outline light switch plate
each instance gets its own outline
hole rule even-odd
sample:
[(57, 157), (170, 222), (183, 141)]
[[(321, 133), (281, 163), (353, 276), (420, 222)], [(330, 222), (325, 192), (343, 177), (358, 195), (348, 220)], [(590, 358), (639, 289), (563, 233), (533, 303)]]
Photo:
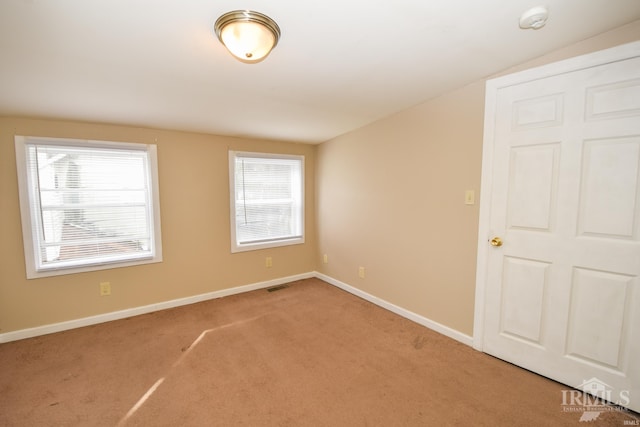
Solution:
[(472, 190), (466, 190), (465, 195), (465, 204), (468, 205), (474, 205), (475, 203), (475, 192)]

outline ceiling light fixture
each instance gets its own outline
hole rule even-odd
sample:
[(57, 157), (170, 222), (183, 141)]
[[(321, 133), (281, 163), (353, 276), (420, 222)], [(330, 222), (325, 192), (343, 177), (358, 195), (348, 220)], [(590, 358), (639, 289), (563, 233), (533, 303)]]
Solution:
[(539, 6), (530, 9), (526, 11), (521, 15), (519, 23), (520, 28), (525, 29), (532, 29), (536, 30), (542, 28), (546, 24), (548, 17), (548, 11), (544, 6)]
[(258, 12), (247, 10), (237, 10), (226, 13), (219, 17), (215, 23), (214, 27), (216, 35), (231, 54), (241, 61), (247, 63), (257, 63), (264, 59), (278, 43), (280, 36), (280, 29), (276, 22), (267, 16)]

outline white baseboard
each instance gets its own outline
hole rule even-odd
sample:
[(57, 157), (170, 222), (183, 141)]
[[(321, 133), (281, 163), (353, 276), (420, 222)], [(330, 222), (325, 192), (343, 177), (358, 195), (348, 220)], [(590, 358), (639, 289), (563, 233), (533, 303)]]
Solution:
[(311, 272), (271, 280), (207, 293), (153, 304), (83, 318), (9, 332), (0, 335), (0, 343), (4, 343), (53, 333), (130, 317), (199, 302), (223, 297), (287, 283), (294, 281), (315, 277), (315, 273)]
[(326, 275), (315, 271), (256, 283), (163, 302), (68, 321), (9, 332), (0, 335), (0, 343), (4, 343), (63, 331), (130, 317), (218, 298), (283, 284), (299, 280), (315, 277), (352, 294), (444, 335), (469, 346), (473, 346), (473, 337), (467, 335), (388, 302)]
[(374, 296), (345, 283), (318, 272), (314, 272), (315, 276), (320, 279), (361, 298), (401, 316), (446, 336), (469, 346), (473, 346), (473, 337), (465, 334), (405, 309), (395, 305), (380, 298)]

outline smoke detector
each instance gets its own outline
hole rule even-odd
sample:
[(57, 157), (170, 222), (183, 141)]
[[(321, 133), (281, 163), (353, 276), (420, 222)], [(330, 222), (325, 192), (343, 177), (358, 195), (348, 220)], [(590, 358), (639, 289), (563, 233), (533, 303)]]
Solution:
[(539, 6), (530, 9), (526, 11), (521, 15), (519, 23), (520, 28), (525, 29), (532, 29), (536, 30), (541, 28), (545, 25), (548, 18), (548, 11), (544, 6)]

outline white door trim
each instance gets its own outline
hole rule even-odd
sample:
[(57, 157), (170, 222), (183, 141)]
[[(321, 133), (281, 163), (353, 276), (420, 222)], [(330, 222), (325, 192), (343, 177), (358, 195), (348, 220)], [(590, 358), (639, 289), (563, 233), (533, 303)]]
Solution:
[(494, 112), (496, 108), (497, 92), (502, 88), (535, 80), (624, 60), (640, 55), (640, 40), (612, 48), (569, 59), (489, 80), (486, 83), (485, 108), (481, 185), (481, 190), (476, 277), (476, 286), (474, 320), (473, 346), (476, 350), (483, 351), (484, 321), (485, 297), (489, 245), (488, 241), (491, 237), (489, 228), (491, 212), (493, 167), (493, 143), (495, 132), (495, 122)]

